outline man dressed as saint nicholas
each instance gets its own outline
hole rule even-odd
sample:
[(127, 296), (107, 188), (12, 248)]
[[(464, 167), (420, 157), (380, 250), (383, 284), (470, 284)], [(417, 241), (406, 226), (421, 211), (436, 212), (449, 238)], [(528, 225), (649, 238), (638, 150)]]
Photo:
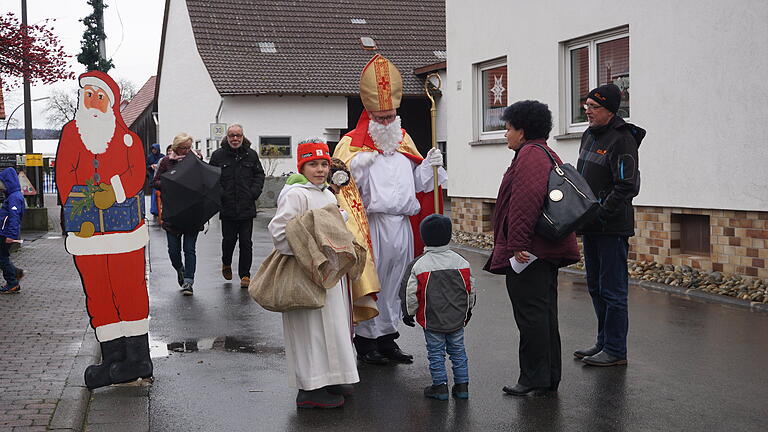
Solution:
[[(336, 146), (334, 157), (344, 161), (350, 169), (352, 180), (338, 195), (340, 205), (350, 214), (348, 226), (361, 244), (368, 245), (369, 253), (367, 265), (362, 277), (352, 284), (355, 301), (355, 331), (354, 342), (359, 360), (371, 364), (385, 364), (389, 362), (412, 363), (413, 357), (400, 349), (395, 340), (399, 337), (398, 328), (401, 317), (399, 286), (405, 267), (423, 248), (418, 227), (423, 218), (435, 212), (433, 193), (434, 166), (438, 168), (439, 185), (444, 185), (447, 179), (441, 152), (437, 149), (431, 149), (424, 159), (418, 151), (411, 138), (401, 126), (401, 120), (397, 113), (402, 97), (402, 79), (399, 71), (389, 60), (377, 54), (364, 67), (360, 80), (360, 95), (365, 108), (355, 129), (346, 134)], [(373, 295), (361, 297), (361, 293), (375, 293), (378, 316), (373, 308), (365, 309), (365, 302), (373, 300)]]

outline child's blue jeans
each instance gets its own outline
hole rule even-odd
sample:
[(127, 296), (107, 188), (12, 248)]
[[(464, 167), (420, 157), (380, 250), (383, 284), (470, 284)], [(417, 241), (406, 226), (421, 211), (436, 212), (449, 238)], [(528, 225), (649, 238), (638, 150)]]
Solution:
[(430, 365), (430, 371), (434, 385), (448, 383), (447, 372), (445, 366), (445, 354), (448, 353), (451, 361), (455, 384), (469, 383), (468, 368), (468, 359), (465, 351), (464, 342), (464, 329), (463, 328), (451, 333), (441, 333), (424, 330), (428, 357)]

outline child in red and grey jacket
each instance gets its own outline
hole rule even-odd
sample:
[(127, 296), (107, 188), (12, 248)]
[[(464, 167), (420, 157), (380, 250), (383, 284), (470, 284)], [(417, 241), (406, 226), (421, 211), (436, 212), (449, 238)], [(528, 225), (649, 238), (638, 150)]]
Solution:
[(412, 261), (406, 268), (401, 285), (400, 294), (404, 324), (415, 327), (414, 318), (424, 329), (425, 338), (433, 384), (425, 388), (424, 393), (426, 397), (442, 400), (448, 400), (447, 374), (445, 366), (445, 357), (446, 351), (451, 359), (454, 378), (452, 393), (456, 398), (468, 399), (468, 362), (464, 345), (464, 327), (470, 319), (475, 300), (475, 287), (469, 264), (463, 257), (449, 249), (452, 229), (450, 218), (435, 213), (422, 220), (420, 227), (421, 236), (426, 246), (423, 254)]

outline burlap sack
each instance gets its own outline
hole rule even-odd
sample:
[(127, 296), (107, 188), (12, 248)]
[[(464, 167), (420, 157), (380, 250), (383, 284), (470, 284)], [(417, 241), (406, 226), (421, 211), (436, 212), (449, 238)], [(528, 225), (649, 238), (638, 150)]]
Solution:
[(336, 204), (330, 204), (325, 207), (308, 211), (291, 220), (286, 227), (286, 237), (299, 265), (309, 276), (316, 283), (327, 289), (334, 287), (344, 275), (349, 273), (353, 281), (358, 278), (365, 264), (366, 254), (366, 249), (356, 243), (353, 235), (347, 228)]
[(336, 204), (330, 204), (325, 207), (308, 211), (289, 221), (286, 227), (286, 237), (294, 255), (284, 255), (275, 250), (263, 262), (249, 286), (249, 293), (256, 302), (267, 310), (278, 312), (284, 312), (297, 309), (316, 309), (325, 305), (325, 289), (329, 289), (337, 285), (342, 277), (347, 274), (354, 280), (360, 276), (365, 265), (367, 250), (355, 241), (354, 236), (348, 231)]
[(316, 309), (324, 306), (326, 293), (323, 288), (311, 280), (308, 276), (300, 267), (294, 256), (282, 254), (274, 250), (261, 265), (254, 278), (250, 283), (248, 291), (252, 298), (262, 307), (272, 312), (285, 312), (297, 309)]

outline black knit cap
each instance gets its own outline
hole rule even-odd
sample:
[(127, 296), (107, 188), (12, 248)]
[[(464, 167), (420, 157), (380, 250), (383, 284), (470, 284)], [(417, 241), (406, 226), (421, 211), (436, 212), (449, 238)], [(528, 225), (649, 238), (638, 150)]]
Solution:
[(619, 109), (621, 97), (621, 90), (614, 84), (607, 84), (598, 87), (590, 91), (587, 96), (587, 99), (591, 98), (596, 102), (607, 109), (611, 112), (616, 113)]
[(432, 214), (423, 219), (420, 225), (420, 234), (425, 245), (430, 246), (442, 246), (446, 245), (450, 242), (452, 234), (452, 226), (451, 219), (443, 215), (437, 214)]

